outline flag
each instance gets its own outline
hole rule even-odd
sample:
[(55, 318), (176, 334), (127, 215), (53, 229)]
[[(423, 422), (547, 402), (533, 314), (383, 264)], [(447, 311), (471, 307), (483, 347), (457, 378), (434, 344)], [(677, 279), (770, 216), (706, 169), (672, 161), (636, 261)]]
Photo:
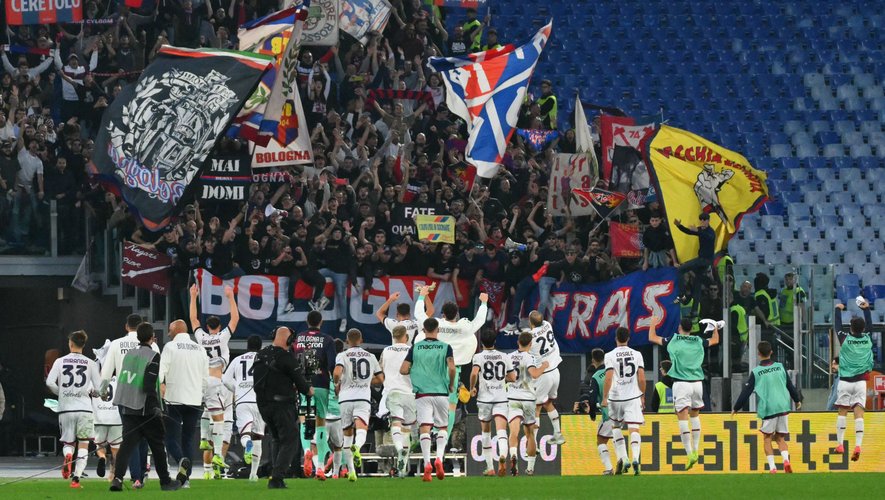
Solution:
[(648, 187), (648, 179), (646, 167), (643, 161), (644, 155), (642, 151), (643, 142), (655, 132), (655, 123), (637, 124), (633, 118), (602, 115), (600, 119), (600, 135), (602, 154), (602, 166), (601, 177), (612, 190), (623, 191), (628, 191), (632, 189), (644, 189)]
[[(286, 9), (272, 13), (241, 25), (238, 30), (239, 50), (244, 51), (252, 51), (259, 52), (260, 47), (269, 39), (294, 25), (297, 10), (294, 6)], [(277, 52), (282, 52), (282, 45)]]
[(530, 42), (517, 48), (510, 45), (461, 57), (431, 58), (429, 64), (435, 70), (440, 72), (446, 87), (446, 103), (449, 109), (466, 121), (469, 135), (465, 161), (476, 166), (479, 177), (491, 178), (495, 175), (503, 159), (508, 141), (515, 130), (520, 106), (525, 97), (530, 78), (552, 30), (552, 21), (537, 32)]
[(41, 1), (19, 0), (10, 0), (6, 2), (6, 22), (10, 25), (24, 25), (70, 23), (82, 21), (82, 1), (68, 1), (62, 2), (55, 0)]
[(605, 219), (609, 217), (614, 210), (627, 198), (626, 194), (607, 191), (603, 189), (595, 187), (588, 191), (580, 189), (573, 190), (573, 193), (576, 198), (587, 200), (601, 218)]
[(610, 222), (609, 226), (610, 230), (610, 237), (612, 256), (616, 258), (637, 258), (641, 257), (642, 253), (641, 234), (637, 225), (633, 225), (614, 222)]
[(106, 110), (96, 141), (95, 153), (87, 168), (90, 174), (98, 177), (109, 189), (120, 194), (147, 229), (157, 231), (168, 224), (189, 185), (195, 179), (218, 138), (242, 106), (271, 62), (271, 58), (250, 53), (212, 49), (194, 50), (165, 46), (160, 49), (158, 56), (142, 73), (136, 84), (127, 86)]
[[(310, 46), (335, 46), (339, 41), (339, 0), (311, 0), (308, 16), (302, 33), (301, 44)], [(296, 7), (301, 6), (304, 0), (286, 0), (286, 6)]]
[(768, 198), (767, 177), (765, 173), (752, 167), (745, 157), (690, 132), (673, 127), (661, 125), (650, 141), (647, 153), (647, 161), (653, 184), (659, 200), (667, 215), (678, 258), (683, 262), (698, 256), (698, 238), (681, 232), (674, 224), (675, 219), (680, 219), (685, 227), (696, 225), (702, 211), (710, 214), (710, 225), (716, 233), (716, 253), (724, 251), (729, 240), (739, 228), (740, 221), (744, 214), (756, 211)]
[(551, 169), (548, 184), (548, 193), (547, 208), (555, 217), (570, 214), (574, 217), (592, 215), (594, 211), (592, 200), (588, 194), (594, 187), (588, 155), (586, 153), (570, 154), (561, 153), (555, 155)]
[(386, 0), (340, 0), (340, 12), (338, 28), (363, 43), (367, 43), (369, 32), (383, 32), (390, 18), (392, 8), (390, 3)]
[[(295, 142), (299, 150), (308, 152), (308, 157), (312, 157), (309, 136), (299, 93), (297, 79), (297, 68), (300, 45), (300, 40), (310, 1), (305, 0), (303, 5), (298, 9), (295, 26), (292, 35), (289, 39), (278, 67), (278, 73), (268, 99), (264, 115), (259, 128), (259, 135), (268, 136), (280, 146), (286, 148)], [(266, 164), (260, 166), (279, 166), (279, 164)], [(313, 160), (308, 159), (299, 163), (308, 163)], [(256, 147), (256, 154), (263, 154)]]
[(575, 110), (575, 127), (577, 152), (587, 153), (589, 155), (590, 165), (591, 183), (595, 186), (599, 177), (599, 167), (591, 132), (580, 98), (577, 96)]
[(450, 215), (416, 215), (416, 222), (418, 238), (433, 243), (444, 243), (455, 244), (455, 228), (456, 222), (454, 217)]

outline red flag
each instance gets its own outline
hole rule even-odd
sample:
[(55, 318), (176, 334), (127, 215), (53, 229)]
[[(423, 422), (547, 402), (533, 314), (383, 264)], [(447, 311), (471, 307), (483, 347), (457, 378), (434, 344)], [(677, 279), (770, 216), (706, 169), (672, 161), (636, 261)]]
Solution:
[(641, 236), (638, 226), (613, 222), (609, 222), (612, 257), (620, 258), (624, 257), (629, 258), (640, 258), (642, 249)]
[(393, 167), (393, 176), (396, 184), (401, 184), (403, 180), (404, 176), (404, 172), (402, 166), (402, 151), (400, 150), (396, 158), (395, 163)]
[(470, 164), (465, 168), (463, 170), (459, 176), (465, 185), (465, 194), (469, 196), (472, 191), (477, 174), (477, 170), (475, 166)]

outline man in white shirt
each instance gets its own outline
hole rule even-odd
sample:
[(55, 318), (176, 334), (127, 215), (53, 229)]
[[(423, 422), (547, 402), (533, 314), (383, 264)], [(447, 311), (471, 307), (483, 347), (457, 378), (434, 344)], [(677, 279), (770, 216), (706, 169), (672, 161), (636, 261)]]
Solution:
[[(95, 435), (91, 395), (101, 383), (100, 375), (97, 363), (81, 354), (88, 338), (84, 331), (76, 331), (69, 335), (70, 354), (57, 359), (54, 363), (45, 382), (52, 393), (58, 395), (58, 411), (61, 440), (63, 444), (64, 464), (61, 475), (66, 479), (71, 476), (71, 488), (80, 488), (80, 478), (86, 466), (89, 443), (94, 440)], [(72, 468), (74, 462), (73, 455), (75, 447), (77, 448), (76, 465)]]
[[(457, 304), (453, 302), (446, 302), (442, 308), (443, 317), (439, 318), (439, 326), (438, 339), (442, 342), (450, 345), (453, 351), (456, 368), (456, 381), (460, 380), (461, 366), (471, 364), (478, 345), (477, 332), (485, 324), (488, 310), (488, 294), (482, 292), (479, 296), (480, 304), (473, 320), (458, 317), (459, 311)], [(451, 437), (451, 431), (454, 424), (459, 385), (457, 382), (449, 396), (449, 418), (447, 432)], [(416, 305), (415, 318), (421, 325), (428, 317), (424, 308), (424, 295), (419, 295)], [(416, 343), (424, 339), (424, 333), (422, 330), (413, 341)]]
[[(106, 393), (112, 378), (116, 375), (119, 376), (122, 370), (123, 360), (127, 352), (138, 348), (140, 344), (137, 335), (137, 327), (143, 322), (143, 318), (137, 314), (130, 314), (127, 318), (125, 326), (126, 335), (110, 342), (105, 359), (102, 362), (101, 374), (102, 382), (102, 396)], [(133, 483), (136, 488), (141, 486), (146, 473), (148, 446), (147, 441), (142, 440), (136, 453), (132, 453), (128, 466)], [(160, 353), (159, 347), (154, 343), (150, 346), (155, 352)]]
[[(406, 328), (407, 334), (407, 344), (411, 345), (413, 340), (417, 334), (419, 329), (418, 322), (412, 318), (410, 304), (406, 303), (398, 303), (396, 307), (396, 314), (394, 319), (387, 316), (390, 306), (400, 298), (400, 293), (396, 292), (389, 297), (376, 313), (376, 317), (391, 334), (397, 326), (402, 326)], [(435, 311), (432, 301), (429, 296), (430, 286), (423, 286), (418, 289), (419, 296), (424, 296), (424, 301), (425, 315), (431, 318)]]
[(558, 389), (560, 381), (560, 375), (558, 367), (562, 360), (552, 325), (543, 319), (542, 313), (533, 310), (529, 315), (530, 331), (533, 337), (533, 342), (531, 348), (531, 354), (536, 357), (539, 364), (545, 361), (549, 364), (543, 374), (535, 381), (536, 407), (536, 426), (540, 426), (540, 416), (542, 408), (546, 411), (554, 432), (553, 441), (560, 446), (566, 442), (561, 430), (561, 423), (559, 414), (555, 407), (554, 402), (558, 395)]
[(257, 407), (252, 370), (255, 357), (262, 346), (261, 336), (251, 335), (247, 340), (247, 352), (233, 360), (222, 378), (224, 384), (234, 395), (237, 428), (241, 443), (244, 449), (244, 460), (246, 464), (251, 466), (250, 481), (258, 481), (257, 470), (260, 462), (265, 425)]
[(202, 328), (197, 309), (197, 300), (199, 296), (199, 287), (195, 284), (190, 287), (190, 322), (197, 342), (205, 351), (209, 358), (222, 357), (226, 365), (230, 360), (229, 341), (236, 329), (239, 321), (238, 311), (232, 287), (224, 286), (224, 293), (230, 305), (230, 319), (226, 328), (222, 329), (220, 319), (215, 316), (208, 316), (206, 323), (207, 331)]
[(348, 344), (352, 347), (337, 355), (333, 377), (335, 391), (339, 401), (344, 439), (344, 457), (348, 466), (348, 479), (352, 482), (357, 479), (354, 461), (359, 459), (359, 452), (366, 440), (368, 424), (371, 412), (371, 386), (383, 383), (384, 375), (374, 355), (361, 348), (362, 335), (359, 329), (350, 329), (347, 334)]
[(158, 379), (161, 385), (161, 393), (167, 407), (167, 419), (166, 446), (171, 457), (178, 461), (182, 469), (186, 469), (186, 475), (190, 478), (191, 468), (190, 458), (194, 453), (194, 438), (202, 411), (203, 395), (208, 385), (209, 359), (206, 355), (204, 349), (190, 338), (184, 320), (176, 320), (169, 325), (170, 341), (165, 344), (161, 358)]
[[(504, 476), (506, 471), (506, 451), (508, 447), (507, 425), (508, 411), (508, 399), (506, 389), (506, 376), (511, 367), (511, 362), (509, 356), (495, 349), (497, 332), (488, 329), (482, 333), (483, 350), (473, 357), (473, 366), (470, 377), (470, 395), (477, 398), (478, 416), (481, 428), (483, 452), (486, 464), (485, 476)], [(496, 436), (498, 443), (499, 465), (497, 474), (493, 466), (494, 454), (491, 440), (492, 422), (496, 429)]]
[(608, 406), (610, 418), (612, 422), (612, 435), (618, 460), (617, 475), (629, 471), (629, 464), (624, 436), (621, 429), (625, 424), (629, 431), (634, 475), (640, 475), (640, 464), (639, 460), (641, 443), (639, 428), (644, 422), (643, 410), (644, 406), (645, 376), (643, 354), (628, 347), (630, 333), (627, 328), (619, 327), (616, 332), (616, 348), (604, 356), (606, 375), (603, 391), (602, 405)]
[(386, 347), (381, 353), (380, 364), (384, 374), (384, 382), (383, 399), (388, 409), (392, 440), (397, 453), (397, 472), (400, 477), (405, 477), (408, 472), (408, 453), (410, 446), (411, 426), (416, 422), (416, 405), (410, 376), (401, 374), (400, 369), (410, 349), (408, 329), (403, 325), (397, 325), (392, 329), (393, 345)]
[[(24, 127), (21, 127), (17, 144), (17, 159), (20, 167), (16, 175), (13, 200), (12, 216), (13, 222), (13, 245), (26, 245), (26, 237), (30, 234), (31, 216), (37, 218), (39, 223), (39, 207), (38, 203), (44, 199), (44, 177), (43, 162), (38, 153), (39, 143), (36, 139), (24, 139)], [(33, 187), (35, 178), (37, 182), (37, 192), (35, 193)]]
[(98, 50), (93, 51), (90, 60), (88, 69), (80, 65), (79, 57), (74, 53), (69, 54), (67, 64), (63, 64), (61, 58), (59, 50), (55, 50), (54, 54), (55, 66), (63, 74), (62, 83), (62, 94), (63, 98), (61, 112), (61, 121), (65, 122), (73, 116), (76, 116), (79, 110), (80, 100), (75, 85), (83, 83), (83, 79), (87, 72), (93, 72), (98, 64)]

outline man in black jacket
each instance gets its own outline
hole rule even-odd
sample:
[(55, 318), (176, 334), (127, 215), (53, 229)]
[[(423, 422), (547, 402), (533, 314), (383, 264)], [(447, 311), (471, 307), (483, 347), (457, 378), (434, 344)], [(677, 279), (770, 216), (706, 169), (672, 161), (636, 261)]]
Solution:
[(271, 475), (268, 488), (275, 489), (287, 488), (283, 478), (294, 458), (299, 437), (296, 423), (298, 419), (298, 393), (313, 396), (313, 389), (305, 378), (301, 367), (288, 350), (288, 341), (292, 333), (287, 327), (278, 327), (275, 331), (273, 344), (259, 351), (253, 364), (253, 376), (256, 401), (260, 412), (273, 439), (273, 449), (275, 453)]
[[(701, 285), (713, 262), (715, 251), (715, 244), (716, 236), (715, 232), (710, 226), (710, 215), (703, 212), (699, 216), (699, 225), (688, 228), (682, 225), (680, 219), (675, 219), (674, 223), (679, 230), (686, 234), (697, 236), (699, 240), (699, 247), (698, 256), (680, 265), (678, 269), (678, 282), (681, 287), (684, 282), (684, 275), (693, 271), (695, 276), (691, 297), (695, 299), (695, 304), (699, 304)], [(686, 291), (682, 290), (683, 302), (685, 298)], [(696, 307), (693, 312), (697, 312)]]
[[(162, 491), (172, 491), (180, 488), (180, 479), (172, 480), (169, 473), (164, 441), (163, 411), (159, 391), (159, 369), (160, 355), (151, 349), (151, 345), (155, 339), (153, 327), (147, 323), (142, 323), (137, 328), (138, 348), (129, 351), (124, 358), (114, 397), (114, 404), (119, 407), (123, 426), (123, 440), (117, 455), (114, 477), (110, 486), (110, 491), (122, 491), (122, 480), (125, 475), (129, 458), (142, 439), (147, 440), (153, 455)], [(188, 460), (182, 460), (181, 466), (185, 471), (189, 465)], [(178, 476), (182, 476), (181, 469)]]

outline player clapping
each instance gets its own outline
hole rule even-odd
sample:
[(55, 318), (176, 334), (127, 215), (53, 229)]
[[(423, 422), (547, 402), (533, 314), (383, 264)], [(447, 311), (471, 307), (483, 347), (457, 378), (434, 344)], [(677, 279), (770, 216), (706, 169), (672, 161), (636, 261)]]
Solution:
[(644, 423), (643, 411), (644, 407), (645, 373), (643, 355), (628, 347), (630, 336), (628, 328), (619, 327), (616, 332), (616, 341), (617, 347), (604, 356), (605, 378), (603, 390), (602, 405), (608, 407), (612, 425), (612, 432), (618, 463), (617, 475), (629, 471), (629, 462), (622, 426), (626, 425), (630, 434), (630, 444), (634, 474), (640, 475), (640, 457), (641, 439), (638, 428)]
[(473, 367), (470, 377), (470, 395), (477, 398), (478, 416), (481, 426), (483, 451), (486, 462), (485, 476), (496, 476), (493, 464), (493, 449), (491, 439), (492, 420), (494, 421), (498, 443), (499, 464), (497, 475), (503, 477), (506, 471), (507, 442), (507, 409), (506, 374), (510, 366), (509, 359), (507, 355), (495, 349), (496, 334), (495, 330), (487, 329), (482, 335), (481, 339), (483, 350), (473, 357)]

